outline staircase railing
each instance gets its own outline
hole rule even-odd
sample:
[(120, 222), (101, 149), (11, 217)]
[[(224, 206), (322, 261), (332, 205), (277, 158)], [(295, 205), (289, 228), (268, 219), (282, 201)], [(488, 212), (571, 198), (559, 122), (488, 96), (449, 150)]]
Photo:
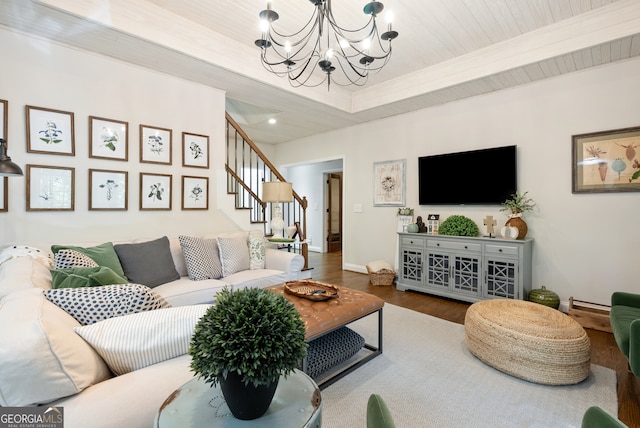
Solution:
[[(266, 181), (286, 181), (282, 175), (233, 119), (226, 112), (226, 159), (227, 193), (235, 196), (235, 205), (236, 209), (248, 210), (251, 223), (262, 223), (266, 237), (273, 234), (267, 220), (271, 218), (273, 203), (268, 203), (262, 200), (262, 183)], [(299, 195), (293, 190), (293, 202), (282, 204), (282, 214), (286, 227), (293, 226), (297, 228), (299, 242), (288, 246), (288, 250), (300, 253), (305, 259), (304, 270), (308, 269), (308, 245), (306, 241), (306, 211), (308, 204), (306, 197)]]

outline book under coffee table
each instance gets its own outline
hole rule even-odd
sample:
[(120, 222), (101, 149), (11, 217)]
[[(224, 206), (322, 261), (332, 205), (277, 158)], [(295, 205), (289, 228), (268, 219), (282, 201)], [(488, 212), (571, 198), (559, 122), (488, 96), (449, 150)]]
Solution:
[[(329, 341), (333, 342), (331, 346), (338, 349), (342, 347), (346, 350), (353, 347), (353, 334), (349, 334), (347, 325), (362, 318), (376, 314), (378, 315), (378, 334), (376, 345), (364, 343), (364, 355), (357, 357), (345, 364), (339, 364), (340, 368), (335, 370), (329, 370), (324, 373), (331, 373), (326, 377), (320, 378), (309, 372), (314, 362), (309, 360), (309, 356), (322, 355), (322, 352), (310, 352), (303, 364), (302, 369), (316, 381), (321, 389), (325, 388), (382, 353), (383, 347), (383, 320), (382, 313), (384, 301), (376, 296), (346, 287), (338, 287), (338, 297), (320, 301), (311, 300), (286, 292), (285, 287), (281, 285), (268, 288), (282, 295), (293, 304), (300, 314), (306, 329), (306, 339), (309, 343), (309, 350), (318, 351), (318, 346), (322, 346)], [(349, 359), (350, 353), (345, 359)]]

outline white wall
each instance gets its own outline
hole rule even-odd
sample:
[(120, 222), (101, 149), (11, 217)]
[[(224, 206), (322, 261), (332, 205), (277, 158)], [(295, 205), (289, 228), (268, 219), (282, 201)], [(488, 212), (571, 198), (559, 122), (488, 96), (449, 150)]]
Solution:
[[(0, 242), (69, 242), (124, 239), (167, 235), (216, 233), (237, 228), (219, 209), (221, 204), (232, 203), (232, 198), (219, 192), (216, 174), (224, 168), (224, 92), (216, 89), (126, 64), (106, 57), (76, 50), (0, 29), (0, 44), (3, 56), (0, 72), (0, 98), (9, 101), (8, 130), (9, 156), (26, 171), (26, 164), (75, 167), (75, 210), (71, 212), (27, 212), (25, 198), (26, 177), (9, 178), (9, 211), (0, 215)], [(75, 156), (26, 153), (25, 105), (29, 105), (73, 112), (75, 120)], [(88, 158), (89, 144), (88, 119), (90, 115), (129, 122), (128, 162)], [(90, 169), (128, 170), (128, 211), (88, 211), (88, 173)], [(173, 175), (172, 209), (168, 211), (139, 211), (139, 175), (140, 171)], [(172, 166), (139, 163), (139, 124), (172, 129)], [(209, 176), (209, 211), (182, 211), (181, 206), (181, 175)], [(182, 131), (210, 136), (210, 170), (182, 167)]]
[[(521, 87), (485, 95), (308, 138), (277, 146), (275, 161), (279, 164), (291, 164), (334, 156), (344, 158), (345, 198), (343, 262), (346, 268), (362, 271), (368, 262), (384, 258), (393, 263), (396, 249), (397, 207), (373, 207), (373, 162), (400, 159), (407, 159), (407, 206), (415, 208), (415, 216), (440, 212), (442, 220), (453, 213), (471, 217), (483, 231), (482, 220), (488, 214), (502, 222), (507, 219), (498, 206), (476, 207), (438, 207), (418, 206), (417, 157), (426, 155), (515, 144), (518, 146), (519, 190), (528, 192), (538, 205), (538, 211), (525, 217), (529, 226), (529, 237), (534, 238), (533, 271), (534, 289), (543, 284), (566, 300), (570, 297), (600, 303), (608, 303), (612, 290), (639, 291), (637, 266), (639, 254), (637, 226), (640, 206), (640, 193), (588, 194), (571, 194), (572, 159), (571, 135), (640, 125), (638, 114), (638, 95), (640, 91), (640, 58), (555, 78)], [(355, 204), (363, 204), (363, 213), (354, 212)], [(460, 169), (463, 179), (473, 180)]]

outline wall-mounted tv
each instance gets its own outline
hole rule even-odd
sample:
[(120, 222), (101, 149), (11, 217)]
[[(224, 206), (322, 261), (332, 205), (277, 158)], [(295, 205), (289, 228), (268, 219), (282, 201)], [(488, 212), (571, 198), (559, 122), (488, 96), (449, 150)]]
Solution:
[(517, 191), (517, 170), (516, 145), (420, 157), (419, 162), (419, 205), (494, 205), (502, 203)]

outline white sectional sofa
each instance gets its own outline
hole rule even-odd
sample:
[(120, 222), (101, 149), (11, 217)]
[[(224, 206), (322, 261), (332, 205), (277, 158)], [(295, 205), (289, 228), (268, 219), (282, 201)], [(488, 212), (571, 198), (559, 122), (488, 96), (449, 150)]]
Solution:
[[(299, 278), (305, 260), (299, 255), (269, 248), (255, 250), (247, 234), (236, 233), (192, 239), (200, 253), (191, 251), (187, 258), (183, 250), (190, 244), (177, 238), (143, 239), (115, 243), (114, 247), (130, 264), (123, 263), (123, 270), (139, 277), (156, 276), (174, 268), (178, 278), (155, 286), (117, 285), (52, 290), (53, 257), (50, 243), (10, 246), (0, 250), (0, 406), (22, 406), (63, 407), (65, 428), (136, 427), (152, 427), (157, 410), (171, 393), (194, 376), (189, 367), (188, 345), (194, 325), (214, 300), (215, 293), (222, 288), (264, 287)], [(158, 304), (150, 310), (124, 312), (119, 316), (108, 316), (94, 323), (83, 325), (74, 311), (84, 310), (76, 305), (70, 308), (56, 301), (57, 292), (79, 293), (107, 289), (116, 290), (121, 307), (131, 301)], [(202, 249), (218, 243), (220, 262), (224, 275), (219, 278), (193, 280), (193, 269), (206, 271), (211, 265), (208, 253)], [(247, 242), (251, 268), (228, 273), (245, 262), (245, 255), (225, 254), (225, 250), (238, 253), (241, 240)], [(155, 244), (168, 241), (171, 257), (168, 262), (164, 248), (160, 257), (154, 251)], [(263, 256), (264, 266), (256, 265), (250, 251), (256, 251)], [(76, 244), (71, 247), (90, 248), (98, 242)], [(130, 262), (151, 262), (141, 269)], [(131, 299), (123, 293), (123, 289), (135, 296)]]

